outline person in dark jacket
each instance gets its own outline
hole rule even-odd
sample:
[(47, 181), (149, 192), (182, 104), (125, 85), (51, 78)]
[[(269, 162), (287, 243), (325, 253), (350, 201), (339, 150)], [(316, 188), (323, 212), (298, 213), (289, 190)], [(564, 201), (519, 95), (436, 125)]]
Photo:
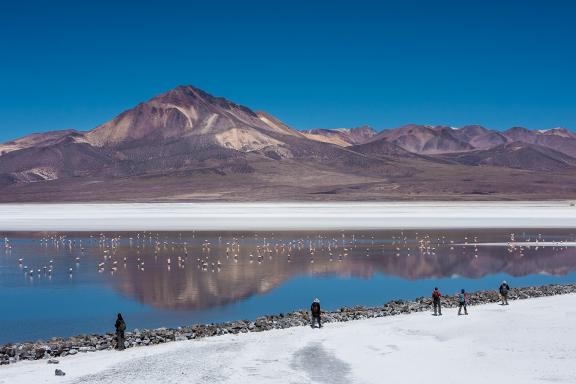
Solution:
[(468, 315), (467, 310), (468, 296), (463, 288), (461, 291), (459, 295), (458, 296), (459, 307), (458, 311), (458, 315), (461, 315), (461, 310), (464, 309), (464, 314), (467, 315)]
[(442, 295), (438, 288), (439, 287), (435, 287), (432, 293), (433, 306), (434, 310), (434, 315), (442, 315), (441, 308), (441, 299)]
[(503, 305), (508, 305), (508, 295), (510, 288), (506, 281), (503, 281), (499, 288), (499, 292), (501, 296), (502, 304)]
[(116, 337), (116, 349), (120, 350), (124, 350), (125, 348), (125, 335), (124, 333), (126, 329), (126, 324), (121, 314), (119, 313), (118, 312), (116, 323), (115, 321)]
[(317, 322), (320, 329), (322, 327), (321, 322), (321, 316), (320, 303), (319, 299), (316, 298), (311, 305), (311, 310), (312, 320), (311, 327), (314, 328), (315, 326), (315, 322)]

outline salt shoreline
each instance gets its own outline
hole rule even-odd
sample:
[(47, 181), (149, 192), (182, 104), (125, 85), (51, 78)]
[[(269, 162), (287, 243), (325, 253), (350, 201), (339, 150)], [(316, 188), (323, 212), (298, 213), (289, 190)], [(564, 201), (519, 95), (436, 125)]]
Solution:
[(309, 230), (455, 228), (576, 228), (576, 209), (570, 201), (474, 202), (350, 202), (328, 203), (287, 202), (283, 203), (146, 203), (40, 204), (0, 204), (0, 231), (84, 231), (195, 230)]
[[(96, 384), (111, 383), (130, 384), (249, 383), (253, 384), (318, 383), (345, 384), (380, 384), (383, 378), (394, 383), (416, 384), (428, 381), (454, 383), (464, 380), (469, 384), (484, 384), (506, 380), (508, 384), (576, 383), (576, 351), (572, 338), (566, 336), (576, 332), (576, 293), (512, 301), (508, 307), (491, 303), (469, 307), (469, 316), (457, 316), (457, 308), (444, 308), (442, 317), (432, 316), (430, 311), (353, 321), (326, 323), (322, 330), (312, 329), (308, 326), (257, 332), (249, 332), (168, 343), (142, 348), (129, 348), (121, 352), (108, 350), (97, 353), (81, 353), (57, 358), (58, 365), (48, 364), (46, 360), (27, 361), (0, 367), (0, 384)], [(64, 371), (66, 376), (55, 376), (55, 368)], [(564, 292), (557, 287), (549, 294)]]
[[(254, 321), (242, 320), (213, 324), (201, 324), (172, 328), (159, 328), (151, 330), (134, 330), (125, 332), (129, 348), (161, 344), (173, 341), (191, 340), (223, 335), (256, 332), (305, 326), (310, 324), (309, 312), (302, 310), (290, 313), (258, 317)], [(85, 335), (66, 338), (56, 338), (46, 341), (11, 343), (0, 346), (0, 365), (5, 365), (24, 360), (36, 360), (67, 356), (83, 352), (93, 352), (113, 349), (114, 336), (111, 332), (105, 335)], [(391, 301), (380, 307), (343, 307), (336, 311), (324, 312), (321, 317), (324, 324), (399, 315), (432, 310), (432, 302), (430, 297), (420, 297), (410, 301), (400, 300)], [(509, 294), (509, 301), (576, 293), (576, 284), (565, 284), (563, 285), (550, 285), (513, 288)], [(472, 306), (498, 302), (500, 298), (497, 292), (493, 291), (480, 291), (469, 293), (469, 305)], [(445, 296), (442, 300), (442, 308), (454, 308), (458, 306), (457, 296)]]

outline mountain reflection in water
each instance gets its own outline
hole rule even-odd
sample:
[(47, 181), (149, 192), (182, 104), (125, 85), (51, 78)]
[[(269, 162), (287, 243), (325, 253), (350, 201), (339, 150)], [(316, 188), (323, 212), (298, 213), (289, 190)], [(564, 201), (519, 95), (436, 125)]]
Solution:
[(508, 279), (513, 286), (569, 282), (576, 280), (575, 236), (571, 230), (554, 229), (525, 231), (517, 230), (488, 230), (320, 232), (252, 232), (82, 233), (8, 233), (0, 235), (0, 301), (5, 312), (12, 315), (0, 320), (0, 342), (84, 333), (110, 331), (110, 313), (122, 312), (129, 318), (131, 327), (157, 327), (248, 318), (309, 307), (310, 299), (321, 297), (325, 309), (335, 309), (345, 305), (378, 305), (392, 299), (409, 299), (427, 294), (437, 284), (448, 294), (465, 287), (469, 289), (496, 289), (501, 279)]
[[(32, 274), (38, 280), (55, 266), (48, 260), (73, 258), (76, 264), (73, 273), (85, 266), (93, 274), (99, 273), (101, 279), (126, 295), (153, 307), (165, 309), (203, 309), (235, 302), (255, 295), (267, 293), (296, 276), (328, 276), (370, 278), (376, 273), (412, 280), (446, 278), (456, 276), (474, 279), (497, 273), (519, 276), (535, 274), (563, 275), (576, 270), (576, 260), (573, 247), (564, 246), (562, 242), (572, 240), (572, 234), (550, 234), (503, 231), (484, 231), (481, 235), (468, 231), (449, 232), (431, 231), (402, 231), (398, 232), (341, 232), (319, 233), (302, 232), (264, 233), (132, 233), (88, 235), (84, 234), (32, 234), (32, 241), (44, 254), (44, 260), (32, 260), (37, 265), (26, 268), (38, 271)], [(9, 249), (5, 246), (6, 252), (14, 253), (18, 247), (8, 238)], [(554, 246), (538, 246), (544, 239), (554, 241)], [(481, 247), (477, 243), (502, 243), (501, 246)], [(60, 274), (70, 269), (65, 267)]]
[[(115, 257), (120, 260), (138, 255), (144, 263), (142, 269), (128, 263), (117, 268), (115, 281), (122, 292), (155, 307), (173, 309), (198, 309), (227, 304), (257, 294), (267, 293), (295, 276), (304, 275), (312, 276), (333, 275), (344, 277), (371, 278), (376, 272), (412, 280), (459, 276), (475, 279), (495, 273), (505, 273), (512, 276), (523, 276), (533, 274), (563, 275), (576, 270), (576, 260), (573, 248), (560, 245), (543, 247), (535, 245), (539, 234), (533, 236), (530, 244), (521, 246), (473, 247), (479, 236), (463, 234), (449, 238), (438, 232), (404, 232), (400, 233), (351, 234), (333, 233), (317, 235), (308, 233), (268, 234), (243, 234), (225, 240), (214, 234), (201, 234), (202, 241), (188, 241), (166, 237), (158, 244), (145, 241), (131, 247), (118, 247)], [(500, 233), (482, 236), (482, 242), (506, 241)], [(454, 245), (457, 241), (468, 242), (468, 245)]]

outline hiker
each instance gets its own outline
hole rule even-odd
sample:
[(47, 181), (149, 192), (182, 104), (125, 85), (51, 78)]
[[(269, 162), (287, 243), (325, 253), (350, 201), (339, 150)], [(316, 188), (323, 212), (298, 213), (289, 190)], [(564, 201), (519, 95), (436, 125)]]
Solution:
[(442, 297), (441, 293), (438, 288), (439, 287), (435, 287), (432, 293), (433, 305), (434, 311), (434, 315), (442, 315), (441, 310), (441, 297)]
[(499, 288), (499, 291), (501, 296), (502, 304), (500, 305), (508, 305), (508, 295), (510, 288), (506, 281), (503, 281)]
[(126, 329), (126, 324), (121, 314), (119, 313), (118, 312), (116, 323), (115, 321), (116, 337), (116, 349), (120, 350), (124, 350), (125, 348), (125, 337), (124, 333)]
[(461, 291), (458, 296), (459, 307), (458, 311), (458, 315), (462, 315), (461, 314), (462, 307), (464, 310), (464, 314), (467, 315), (468, 315), (467, 310), (468, 296), (464, 289), (461, 289)]
[(319, 328), (321, 328), (322, 327), (321, 322), (321, 317), (320, 302), (318, 298), (315, 298), (311, 306), (311, 310), (312, 320), (311, 327), (313, 328), (315, 327), (315, 323), (317, 320)]

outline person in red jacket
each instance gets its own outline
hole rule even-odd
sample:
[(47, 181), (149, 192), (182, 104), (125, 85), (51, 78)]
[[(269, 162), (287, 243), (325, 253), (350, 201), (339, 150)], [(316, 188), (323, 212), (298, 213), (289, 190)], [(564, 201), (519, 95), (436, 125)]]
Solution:
[(442, 315), (441, 308), (441, 299), (442, 295), (438, 288), (439, 287), (435, 287), (432, 293), (432, 297), (434, 310), (434, 315)]

